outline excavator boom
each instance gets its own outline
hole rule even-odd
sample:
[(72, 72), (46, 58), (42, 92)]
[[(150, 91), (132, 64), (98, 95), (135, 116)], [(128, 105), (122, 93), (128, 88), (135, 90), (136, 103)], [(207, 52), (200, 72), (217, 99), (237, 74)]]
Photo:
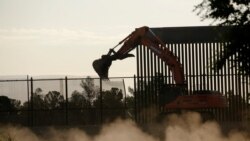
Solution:
[(95, 70), (101, 78), (106, 79), (108, 79), (108, 70), (114, 60), (120, 59), (121, 60), (134, 55), (129, 54), (130, 50), (131, 51), (140, 45), (147, 47), (166, 63), (169, 67), (170, 70), (173, 74), (176, 84), (183, 84), (185, 83), (184, 74), (182, 66), (175, 55), (169, 50), (166, 46), (148, 27), (144, 26), (145, 27), (138, 28), (128, 36), (120, 42), (119, 43), (118, 45), (122, 44), (121, 48), (116, 52), (111, 49), (111, 50), (107, 55), (103, 55), (102, 58), (98, 59), (93, 62), (93, 66)]

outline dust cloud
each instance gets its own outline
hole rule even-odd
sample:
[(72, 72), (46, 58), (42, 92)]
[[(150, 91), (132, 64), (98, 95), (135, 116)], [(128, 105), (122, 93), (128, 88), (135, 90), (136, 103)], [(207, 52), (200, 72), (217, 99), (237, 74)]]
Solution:
[[(132, 121), (128, 120), (116, 120), (115, 122), (105, 125), (96, 136), (91, 136), (82, 130), (77, 128), (67, 129), (56, 129), (51, 127), (42, 134), (43, 135), (35, 133), (30, 129), (25, 127), (9, 126), (0, 126), (0, 141), (160, 141), (161, 139), (141, 129), (137, 124)], [(250, 141), (250, 133), (248, 132), (232, 131), (225, 135), (222, 132), (219, 125), (215, 121), (210, 121), (202, 122), (200, 115), (197, 113), (190, 113), (188, 112), (183, 114), (179, 115), (174, 114), (167, 117), (166, 120), (157, 126), (152, 125), (152, 128), (164, 129), (163, 133), (164, 137), (163, 141)], [(164, 128), (160, 128), (159, 125), (164, 126)]]
[(219, 125), (214, 121), (210, 121), (202, 122), (202, 120), (199, 114), (197, 113), (192, 113), (189, 112), (185, 113), (180, 116), (176, 115), (172, 115), (168, 117), (167, 126), (165, 133), (166, 136), (165, 141), (250, 141), (250, 134), (246, 132), (240, 131), (232, 131), (230, 132), (226, 135), (223, 134)]

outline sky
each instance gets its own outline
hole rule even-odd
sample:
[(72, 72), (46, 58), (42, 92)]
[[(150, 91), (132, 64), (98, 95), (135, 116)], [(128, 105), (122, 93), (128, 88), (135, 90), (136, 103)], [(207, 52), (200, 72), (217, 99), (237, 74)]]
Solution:
[[(202, 26), (211, 24), (207, 21), (201, 21), (201, 18), (193, 11), (195, 5), (199, 4), (202, 0), (111, 0), (0, 0), (0, 76), (11, 75), (66, 75), (89, 76), (97, 76), (92, 67), (92, 62), (96, 59), (100, 58), (102, 54), (105, 54), (120, 41), (132, 32), (136, 28), (143, 26), (156, 27)], [(110, 69), (110, 77), (121, 76), (133, 76), (136, 72), (136, 67), (135, 58), (130, 58), (122, 61), (118, 61), (114, 62)]]

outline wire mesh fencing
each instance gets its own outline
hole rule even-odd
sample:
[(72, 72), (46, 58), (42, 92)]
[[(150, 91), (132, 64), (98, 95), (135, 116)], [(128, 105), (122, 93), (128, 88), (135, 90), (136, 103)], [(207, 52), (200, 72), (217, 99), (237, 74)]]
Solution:
[[(95, 78), (88, 77), (86, 78), (72, 78), (40, 79), (28, 78), (24, 79), (0, 80), (0, 122), (5, 123), (20, 124), (30, 126), (66, 125), (78, 126), (91, 125), (96, 125), (112, 121), (118, 118), (134, 118), (133, 105), (133, 86), (131, 82), (133, 82), (133, 77), (121, 78), (112, 78), (109, 80), (102, 80)], [(131, 86), (125, 86), (125, 80), (127, 84), (131, 84)]]

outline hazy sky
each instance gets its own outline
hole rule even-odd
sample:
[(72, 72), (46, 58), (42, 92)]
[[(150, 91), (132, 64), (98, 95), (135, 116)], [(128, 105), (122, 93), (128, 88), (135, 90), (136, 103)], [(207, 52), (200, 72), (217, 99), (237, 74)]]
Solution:
[[(105, 54), (122, 39), (132, 32), (135, 28), (143, 26), (156, 27), (193, 26), (209, 25), (209, 22), (202, 22), (193, 10), (195, 5), (203, 0), (111, 0), (0, 0), (0, 75), (66, 75), (97, 76), (92, 67), (92, 62), (103, 54)], [(110, 76), (132, 76), (135, 72), (135, 58), (130, 58), (126, 60), (114, 62), (110, 70)]]

